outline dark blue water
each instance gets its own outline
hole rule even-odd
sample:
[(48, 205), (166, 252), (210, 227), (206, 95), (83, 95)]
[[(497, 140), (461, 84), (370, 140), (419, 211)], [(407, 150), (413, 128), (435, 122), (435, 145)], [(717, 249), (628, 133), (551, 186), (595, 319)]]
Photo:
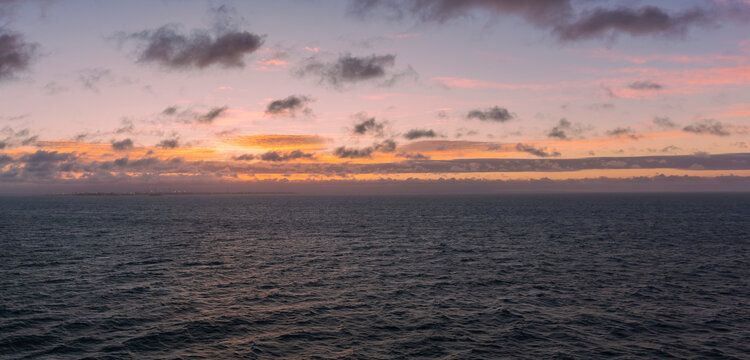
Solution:
[(558, 195), (414, 197), (183, 196), (140, 197), (50, 197), (0, 198), (0, 358), (161, 358), (322, 358), (351, 359), (432, 358), (455, 359), (508, 358), (750, 358), (750, 195)]

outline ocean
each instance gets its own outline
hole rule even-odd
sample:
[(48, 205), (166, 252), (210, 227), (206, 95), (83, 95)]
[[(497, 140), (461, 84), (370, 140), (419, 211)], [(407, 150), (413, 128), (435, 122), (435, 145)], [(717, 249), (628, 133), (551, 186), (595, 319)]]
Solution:
[(543, 194), (475, 196), (310, 196), (282, 195), (74, 196), (0, 197), (0, 359), (218, 359), (222, 358), (409, 359), (560, 359), (617, 358), (750, 359), (750, 194)]

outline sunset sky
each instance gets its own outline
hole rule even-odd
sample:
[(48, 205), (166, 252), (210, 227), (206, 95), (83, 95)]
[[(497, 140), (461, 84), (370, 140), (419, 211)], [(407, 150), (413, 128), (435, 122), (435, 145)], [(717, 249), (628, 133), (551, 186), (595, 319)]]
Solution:
[(504, 0), (200, 1), (112, 1), (0, 0), (0, 193), (86, 191), (247, 191), (277, 189), (267, 184), (356, 183), (451, 179), (462, 183), (554, 181), (582, 183), (605, 177), (613, 187), (639, 179), (744, 179), (750, 174), (750, 0), (601, 1), (549, 0), (525, 1)]

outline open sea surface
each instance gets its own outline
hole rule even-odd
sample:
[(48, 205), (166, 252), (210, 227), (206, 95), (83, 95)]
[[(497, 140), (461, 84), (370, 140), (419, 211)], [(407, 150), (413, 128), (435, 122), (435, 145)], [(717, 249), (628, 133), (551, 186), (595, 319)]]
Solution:
[(0, 198), (0, 358), (69, 359), (206, 359), (229, 358), (407, 359), (552, 359), (619, 358), (750, 359), (750, 194), (567, 194), (555, 195), (435, 196), (52, 196)]

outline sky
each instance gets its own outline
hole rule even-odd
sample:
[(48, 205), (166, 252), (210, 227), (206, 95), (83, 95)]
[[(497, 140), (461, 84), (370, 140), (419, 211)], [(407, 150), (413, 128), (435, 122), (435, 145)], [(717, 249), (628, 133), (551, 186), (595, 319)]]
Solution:
[(591, 0), (408, 0), (214, 1), (0, 0), (0, 193), (199, 191), (391, 192), (600, 191), (750, 190), (750, 0), (599, 1)]

